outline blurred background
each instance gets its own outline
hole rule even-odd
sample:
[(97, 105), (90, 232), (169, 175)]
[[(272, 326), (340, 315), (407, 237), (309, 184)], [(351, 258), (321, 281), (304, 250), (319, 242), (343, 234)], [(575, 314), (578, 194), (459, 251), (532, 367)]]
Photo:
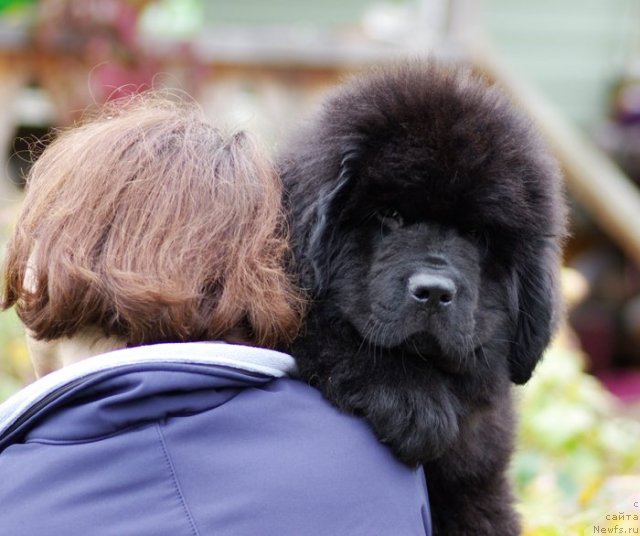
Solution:
[[(391, 0), (376, 2), (365, 0), (271, 0), (0, 0), (0, 243), (3, 247), (21, 201), (24, 177), (31, 163), (30, 148), (55, 128), (72, 125), (88, 106), (151, 88), (171, 88), (191, 94), (217, 123), (256, 131), (271, 149), (320, 102), (323, 92), (349, 75), (402, 57), (430, 55), (470, 62), (489, 79), (501, 85), (536, 120), (565, 170), (571, 210), (571, 237), (567, 246), (563, 282), (567, 303), (567, 322), (530, 384), (516, 391), (522, 414), (513, 473), (528, 535), (594, 534), (593, 523), (605, 526), (612, 513), (640, 514), (629, 499), (640, 495), (640, 175), (640, 0)], [(0, 402), (33, 378), (20, 325), (12, 311), (0, 314)], [(628, 527), (640, 527), (638, 519), (629, 521)]]

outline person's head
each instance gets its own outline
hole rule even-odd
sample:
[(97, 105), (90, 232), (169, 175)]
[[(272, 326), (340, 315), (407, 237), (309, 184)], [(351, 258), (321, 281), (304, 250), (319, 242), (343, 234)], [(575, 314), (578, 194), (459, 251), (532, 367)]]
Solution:
[(271, 164), (250, 136), (243, 131), (227, 137), (208, 123), (194, 103), (176, 102), (158, 94), (150, 94), (107, 106), (96, 117), (58, 135), (35, 162), (28, 177), (26, 198), (5, 259), (3, 309), (14, 305), (30, 336), (37, 341), (59, 341), (92, 333), (121, 347), (169, 341), (239, 340), (255, 346), (280, 347), (294, 337), (300, 321), (300, 299), (283, 269), (287, 246), (281, 209), (281, 185)]

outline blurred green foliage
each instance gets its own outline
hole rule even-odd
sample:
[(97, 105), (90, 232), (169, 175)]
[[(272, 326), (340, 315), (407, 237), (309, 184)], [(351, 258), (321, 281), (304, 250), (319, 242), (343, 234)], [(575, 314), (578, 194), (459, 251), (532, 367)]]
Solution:
[[(5, 312), (0, 312), (0, 403), (22, 386), (32, 380), (34, 376), (30, 362), (24, 338), (24, 329), (13, 309)], [(19, 202), (3, 207), (0, 211), (0, 261), (5, 249), (7, 237), (15, 220)]]
[(23, 385), (33, 379), (33, 374), (24, 340), (24, 330), (14, 311), (0, 312), (0, 403)]
[(640, 492), (640, 422), (634, 419), (622, 417), (617, 402), (594, 377), (583, 372), (581, 353), (560, 341), (550, 349), (530, 383), (518, 390), (520, 410), (520, 422), (517, 452), (512, 465), (512, 471), (526, 528), (526, 535), (554, 536), (593, 533), (591, 526), (608, 513), (618, 512), (621, 505), (631, 494), (625, 475), (635, 481), (635, 493)]
[(0, 0), (0, 13), (7, 11), (16, 10), (35, 3), (37, 0)]

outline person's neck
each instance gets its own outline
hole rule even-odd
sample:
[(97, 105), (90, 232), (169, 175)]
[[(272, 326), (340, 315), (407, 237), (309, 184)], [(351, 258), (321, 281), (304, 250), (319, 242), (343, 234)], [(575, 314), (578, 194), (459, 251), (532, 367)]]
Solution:
[(93, 356), (126, 347), (126, 341), (116, 337), (106, 337), (103, 332), (95, 328), (85, 328), (71, 337), (66, 337), (49, 341), (36, 340), (27, 329), (27, 343), (36, 375), (41, 377), (53, 371)]

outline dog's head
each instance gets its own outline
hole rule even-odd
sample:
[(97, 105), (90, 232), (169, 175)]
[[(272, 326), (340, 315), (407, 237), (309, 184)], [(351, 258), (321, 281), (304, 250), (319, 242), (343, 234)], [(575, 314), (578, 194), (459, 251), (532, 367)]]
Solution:
[(565, 232), (565, 213), (559, 170), (527, 120), (516, 111), (505, 96), (463, 68), (445, 68), (434, 62), (417, 62), (377, 72), (338, 89), (327, 101), (320, 115), (297, 138), (281, 162), (292, 220), (293, 238), (301, 280), (314, 299), (330, 301), (368, 344), (385, 348), (401, 347), (404, 351), (441, 360), (436, 365), (452, 372), (465, 371), (467, 355), (478, 354), (491, 338), (498, 336), (509, 344), (505, 365), (513, 383), (527, 382), (557, 323), (559, 303), (557, 278), (561, 241)]

